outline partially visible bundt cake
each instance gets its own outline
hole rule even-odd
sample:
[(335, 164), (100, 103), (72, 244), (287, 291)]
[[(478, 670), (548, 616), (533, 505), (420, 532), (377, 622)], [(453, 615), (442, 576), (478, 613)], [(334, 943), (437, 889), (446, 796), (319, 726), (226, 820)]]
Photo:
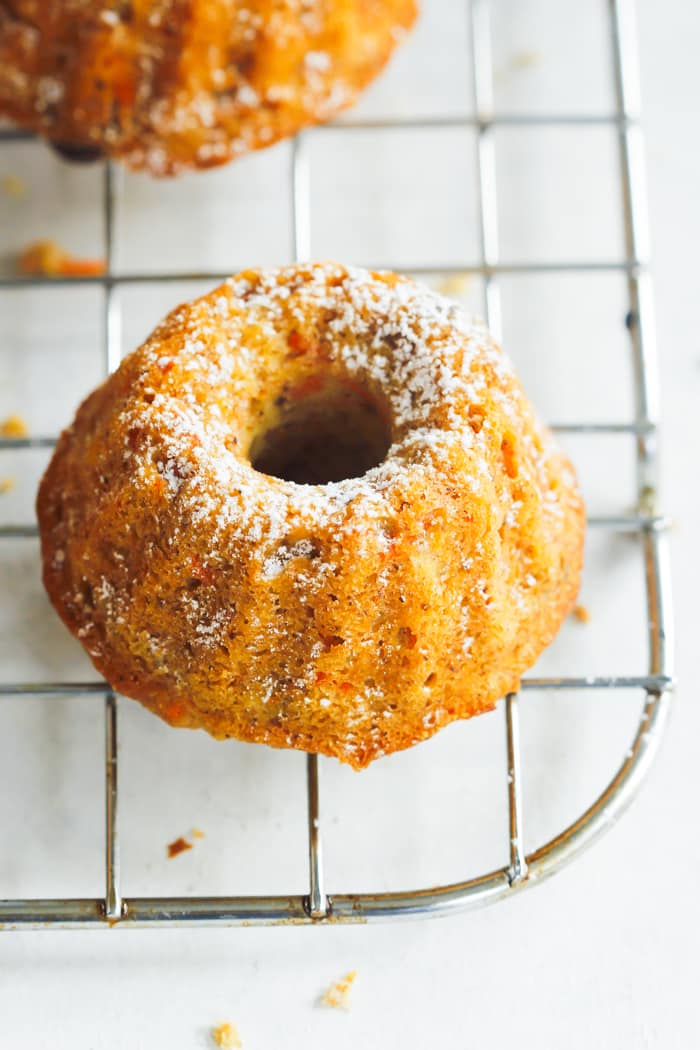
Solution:
[(60, 441), (40, 487), (38, 501), (45, 583), (54, 606), (114, 689), (139, 700), (174, 725), (206, 728), (212, 734), (325, 753), (358, 767), (428, 737), (446, 723), (491, 709), (551, 641), (578, 593), (584, 531), (583, 509), (571, 466), (534, 415), (507, 360), (484, 328), (451, 303), (406, 278), (328, 264), (242, 272), (208, 295), (175, 310), (84, 404)]
[(124, 159), (129, 166), (159, 175), (220, 164), (327, 119), (356, 100), (359, 92), (380, 72), (395, 46), (415, 21), (416, 0), (3, 0), (0, 4), (0, 113), (45, 136), (63, 153), (78, 160), (105, 155)]

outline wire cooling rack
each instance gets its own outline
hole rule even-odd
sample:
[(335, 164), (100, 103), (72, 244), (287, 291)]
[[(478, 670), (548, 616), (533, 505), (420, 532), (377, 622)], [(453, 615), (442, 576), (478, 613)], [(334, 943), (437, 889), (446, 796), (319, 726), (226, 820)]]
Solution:
[[(625, 277), (628, 300), (627, 327), (633, 364), (634, 419), (628, 422), (576, 423), (554, 428), (581, 436), (627, 434), (636, 447), (636, 507), (634, 513), (588, 519), (590, 528), (635, 533), (643, 561), (648, 619), (648, 664), (638, 675), (525, 678), (521, 690), (569, 690), (584, 698), (589, 690), (642, 691), (646, 697), (633, 739), (616, 773), (600, 796), (558, 835), (528, 854), (524, 849), (518, 695), (505, 697), (508, 811), (508, 865), (464, 882), (404, 892), (336, 894), (327, 891), (322, 854), (317, 756), (307, 756), (308, 835), (309, 875), (307, 893), (287, 896), (147, 897), (123, 896), (120, 876), (118, 817), (117, 699), (104, 682), (78, 684), (62, 681), (22, 684), (0, 680), (0, 695), (70, 697), (88, 693), (104, 700), (106, 817), (105, 895), (99, 898), (0, 900), (0, 928), (149, 926), (355, 922), (441, 912), (490, 903), (538, 882), (584, 850), (618, 818), (637, 792), (656, 754), (667, 716), (671, 692), (670, 601), (665, 529), (668, 524), (656, 507), (657, 431), (656, 370), (647, 241), (641, 132), (639, 128), (634, 15), (632, 0), (609, 0), (608, 11), (614, 69), (615, 111), (604, 116), (494, 115), (489, 0), (472, 0), (469, 8), (476, 117), (369, 121), (353, 119), (302, 135), (293, 143), (289, 188), (292, 199), (293, 256), (308, 259), (311, 247), (310, 135), (346, 133), (348, 127), (390, 132), (403, 128), (453, 127), (475, 132), (479, 215), (479, 260), (475, 266), (415, 267), (415, 273), (444, 276), (467, 271), (481, 277), (484, 289), (484, 312), (496, 335), (501, 329), (500, 279), (505, 275), (616, 272)], [(499, 259), (497, 174), (493, 132), (499, 127), (579, 127), (586, 124), (612, 127), (619, 149), (620, 198), (624, 228), (625, 257), (615, 262), (575, 261), (512, 264)], [(107, 267), (104, 277), (78, 279), (104, 289), (103, 322), (106, 370), (116, 368), (120, 358), (121, 291), (127, 284), (209, 279), (213, 282), (228, 276), (220, 273), (116, 273), (114, 262), (116, 196), (114, 170), (108, 163), (104, 168), (103, 209)], [(52, 447), (52, 437), (0, 438), (0, 451)], [(0, 540), (36, 537), (36, 527), (0, 523)], [(2, 280), (1, 287), (45, 286), (49, 280), (19, 277)], [(23, 131), (0, 131), (0, 142), (25, 138)]]

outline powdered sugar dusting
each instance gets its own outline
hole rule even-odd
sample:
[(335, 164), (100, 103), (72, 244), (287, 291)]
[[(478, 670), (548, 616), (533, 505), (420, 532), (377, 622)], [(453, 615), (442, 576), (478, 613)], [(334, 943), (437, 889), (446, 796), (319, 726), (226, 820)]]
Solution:
[[(538, 645), (532, 618), (559, 614), (558, 588), (576, 584), (560, 580), (563, 538), (572, 527), (574, 574), (581, 505), (550, 437), (533, 417), (507, 361), (482, 325), (453, 304), (408, 280), (328, 263), (244, 272), (203, 298), (178, 308), (83, 406), (73, 429), (61, 437), (51, 497), (59, 505), (51, 563), (84, 646), (96, 657), (115, 649), (164, 696), (178, 698), (171, 716), (226, 733), (293, 746), (315, 746), (322, 726), (332, 735), (332, 752), (361, 765), (407, 732), (415, 739), (428, 735), (473, 701), (461, 686), (493, 676), (494, 637), (513, 637), (492, 689), (508, 688)], [(300, 484), (284, 478), (335, 476), (343, 473), (260, 473), (258, 450), (280, 449), (324, 466), (323, 426), (314, 435), (314, 418), (368, 442), (379, 420), (385, 434), (371, 470), (325, 484)], [(287, 420), (301, 420), (302, 444), (296, 445)]]
[[(516, 412), (508, 398), (511, 367), (484, 327), (454, 304), (410, 281), (331, 264), (241, 274), (209, 297), (179, 311), (175, 319), (185, 333), (178, 348), (171, 340), (164, 355), (158, 331), (140, 352), (141, 385), (147, 397), (127, 400), (121, 418), (127, 434), (139, 433), (138, 447), (123, 449), (135, 489), (161, 477), (172, 523), (167, 542), (177, 542), (178, 520), (204, 533), (219, 558), (235, 558), (242, 545), (250, 551), (264, 583), (274, 583), (293, 563), (296, 589), (311, 593), (321, 585), (330, 566), (314, 544), (314, 536), (323, 531), (338, 546), (352, 543), (360, 555), (368, 544), (382, 550), (390, 544), (384, 526), (399, 493), (422, 476), (425, 484), (450, 474), (455, 449), (469, 452), (472, 471), (460, 484), (476, 493), (488, 480), (480, 450), (491, 438), (487, 420), (477, 432), (470, 424), (469, 411), (486, 389), (507, 414)], [(252, 468), (240, 444), (231, 441), (236, 422), (222, 416), (220, 401), (245, 402), (259, 362), (255, 346), (265, 347), (264, 354), (285, 355), (289, 331), (312, 331), (322, 340), (327, 367), (337, 368), (352, 381), (381, 392), (391, 409), (392, 444), (384, 461), (362, 476), (322, 485), (301, 485), (260, 474)], [(207, 610), (188, 606), (197, 638), (214, 643), (231, 617), (202, 618)], [(172, 368), (211, 392), (204, 402), (187, 381), (168, 385)], [(518, 506), (512, 502), (502, 510), (504, 519), (514, 520)], [(472, 642), (464, 625), (465, 654)]]
[(266, 559), (262, 571), (262, 578), (268, 580), (273, 579), (281, 574), (288, 563), (296, 558), (313, 558), (317, 553), (312, 543), (308, 539), (303, 539), (290, 546), (283, 544)]

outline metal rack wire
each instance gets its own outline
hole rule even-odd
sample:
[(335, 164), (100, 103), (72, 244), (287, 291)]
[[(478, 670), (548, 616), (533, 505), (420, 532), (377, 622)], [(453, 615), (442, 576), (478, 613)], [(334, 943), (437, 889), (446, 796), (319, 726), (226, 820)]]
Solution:
[[(637, 534), (644, 564), (648, 618), (648, 665), (643, 673), (630, 676), (525, 678), (521, 690), (643, 690), (646, 698), (630, 749), (605, 790), (577, 819), (547, 843), (525, 855), (517, 693), (507, 696), (504, 704), (507, 754), (509, 865), (465, 882), (413, 891), (335, 895), (326, 890), (322, 854), (317, 756), (307, 755), (308, 839), (309, 869), (308, 894), (287, 896), (142, 898), (123, 896), (119, 869), (117, 698), (105, 682), (75, 683), (56, 681), (29, 685), (0, 681), (0, 695), (102, 696), (105, 716), (105, 885), (103, 898), (0, 900), (0, 928), (147, 926), (356, 922), (442, 912), (490, 903), (538, 882), (584, 850), (618, 818), (636, 794), (654, 758), (663, 732), (672, 691), (670, 590), (665, 531), (668, 523), (656, 508), (657, 434), (656, 369), (648, 256), (641, 133), (638, 124), (638, 98), (633, 0), (608, 0), (616, 105), (614, 113), (602, 116), (493, 115), (493, 81), (488, 0), (471, 0), (469, 9), (476, 117), (387, 121), (348, 121), (300, 135), (293, 144), (289, 187), (291, 195), (293, 252), (297, 259), (309, 258), (311, 215), (308, 140), (309, 134), (338, 134), (348, 127), (389, 131), (396, 128), (453, 127), (476, 130), (480, 259), (470, 267), (421, 267), (420, 274), (475, 273), (483, 279), (485, 315), (496, 335), (501, 330), (499, 278), (505, 274), (619, 272), (625, 275), (628, 298), (627, 326), (634, 369), (634, 419), (630, 422), (555, 424), (555, 430), (582, 435), (627, 434), (636, 442), (637, 506), (633, 514), (590, 518), (591, 527)], [(618, 141), (625, 240), (625, 257), (617, 262), (508, 263), (499, 257), (494, 129), (504, 126), (585, 126), (613, 126)], [(114, 268), (116, 197), (112, 166), (105, 165), (103, 190), (106, 275), (78, 280), (104, 288), (103, 324), (106, 371), (116, 368), (120, 355), (121, 291), (128, 284), (226, 278), (221, 273), (117, 274)], [(53, 437), (0, 438), (0, 450), (52, 447)], [(0, 524), (0, 539), (36, 537), (36, 526)], [(61, 279), (15, 277), (0, 282), (3, 288), (60, 283)], [(25, 138), (23, 131), (0, 131), (0, 142)]]

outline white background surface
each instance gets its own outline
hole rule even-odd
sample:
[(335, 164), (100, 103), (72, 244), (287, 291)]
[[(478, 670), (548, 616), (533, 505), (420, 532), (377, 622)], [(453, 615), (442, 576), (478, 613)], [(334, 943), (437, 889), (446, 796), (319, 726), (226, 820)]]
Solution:
[[(697, 136), (699, 10), (678, 0), (661, 5), (645, 0), (639, 6), (664, 420), (664, 505), (678, 523), (674, 536), (679, 672), (678, 706), (651, 782), (620, 825), (577, 863), (543, 886), (494, 908), (430, 922), (359, 928), (4, 934), (0, 939), (0, 1047), (73, 1050), (206, 1047), (210, 1025), (227, 1018), (238, 1024), (246, 1050), (286, 1047), (472, 1048), (529, 1047), (691, 1048), (700, 1044), (697, 875), (700, 859), (696, 824), (698, 715), (690, 637), (696, 625), (697, 399), (700, 371), (694, 279), (700, 164)], [(139, 707), (120, 705), (124, 893), (304, 892), (305, 874), (303, 763), (300, 757), (168, 731)], [(322, 765), (329, 888), (345, 890), (415, 885), (469, 876), (502, 864), (506, 842), (501, 712), (453, 729), (409, 754), (386, 760), (359, 777), (326, 761)], [(450, 133), (350, 141), (330, 131), (311, 138), (314, 254), (400, 265), (474, 261), (476, 252), (472, 140)], [(0, 741), (0, 895), (99, 895), (101, 891), (101, 708), (88, 698), (57, 708), (52, 701), (3, 701)], [(121, 187), (118, 265), (124, 270), (223, 268), (288, 258), (287, 145), (227, 169), (164, 186), (132, 177)], [(555, 420), (627, 418), (630, 408), (618, 281), (591, 278), (503, 282), (506, 343), (544, 415)], [(515, 258), (616, 258), (620, 247), (611, 140), (517, 132), (498, 143), (502, 254)], [(610, 98), (603, 3), (494, 0), (498, 100), (503, 109), (605, 112)], [(553, 834), (600, 790), (628, 743), (639, 699), (527, 697), (522, 704), (528, 849)], [(98, 293), (75, 290), (49, 315), (34, 293), (5, 294), (0, 301), (0, 414), (21, 410), (35, 432), (51, 432), (69, 420), (78, 398), (100, 378)], [(583, 599), (592, 612), (590, 625), (569, 624), (542, 663), (543, 673), (643, 672), (641, 589), (638, 552), (618, 539), (590, 543)], [(67, 169), (35, 145), (21, 145), (0, 163), (33, 184), (26, 205), (0, 200), (3, 265), (26, 240), (52, 234), (76, 251), (100, 253), (99, 171)], [(470, 109), (461, 3), (430, 0), (422, 29), (360, 106), (364, 114), (457, 113)], [(36, 578), (36, 550), (18, 542), (0, 563), (0, 656), (3, 680), (94, 675), (48, 610)], [(604, 448), (572, 445), (591, 509), (615, 511), (630, 502), (629, 457), (617, 441)], [(165, 308), (193, 288), (148, 289), (125, 293), (125, 349), (133, 346)], [(317, 1008), (318, 993), (351, 967), (359, 971), (351, 1011), (344, 1013)], [(3, 509), (3, 519), (30, 520), (34, 483), (45, 459), (37, 455)], [(164, 844), (196, 825), (207, 837), (176, 861), (164, 861)]]

